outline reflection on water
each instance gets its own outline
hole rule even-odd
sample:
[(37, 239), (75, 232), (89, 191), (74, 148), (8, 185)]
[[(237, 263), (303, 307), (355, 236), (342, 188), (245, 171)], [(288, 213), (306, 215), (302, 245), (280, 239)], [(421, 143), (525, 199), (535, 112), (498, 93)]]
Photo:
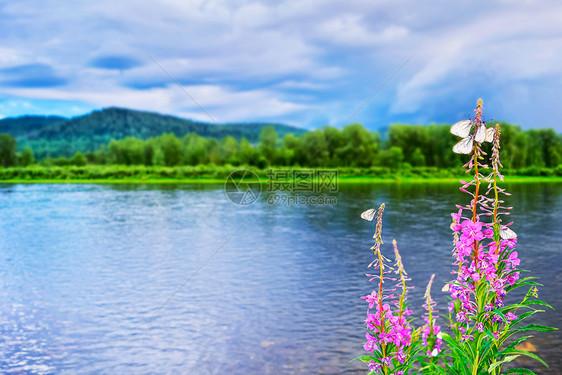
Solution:
[[(383, 238), (389, 253), (391, 240), (396, 237), (404, 262), (415, 286), (409, 301), (415, 312), (420, 313), (424, 286), (433, 272), (438, 286), (450, 279), (450, 214), (462, 196), (455, 185), (381, 185), (341, 185), (335, 206), (269, 206), (264, 195), (251, 206), (235, 206), (226, 198), (221, 186), (61, 185), (0, 185), (0, 348), (2, 373), (78, 373), (327, 374), (364, 374), (363, 364), (348, 361), (362, 353), (364, 302), (358, 297), (367, 294), (370, 286), (364, 274), (372, 255), (369, 250), (374, 225), (358, 219), (360, 211), (386, 202)], [(518, 249), (523, 266), (542, 278), (541, 298), (557, 307), (557, 311), (540, 314), (536, 322), (561, 326), (559, 240), (562, 235), (561, 184), (511, 185), (514, 227), (519, 235)], [(537, 374), (557, 374), (562, 372), (561, 352), (562, 334), (542, 334), (531, 340), (541, 356), (552, 366), (548, 371), (536, 366)], [(445, 297), (435, 292), (441, 311), (445, 312)]]

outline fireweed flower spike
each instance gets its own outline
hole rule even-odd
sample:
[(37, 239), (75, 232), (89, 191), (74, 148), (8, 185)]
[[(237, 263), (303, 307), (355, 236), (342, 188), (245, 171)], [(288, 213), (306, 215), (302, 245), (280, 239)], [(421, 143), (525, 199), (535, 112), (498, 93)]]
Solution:
[[(369, 365), (369, 374), (403, 374), (411, 367), (412, 339), (412, 330), (406, 316), (410, 315), (411, 311), (407, 309), (406, 303), (408, 287), (406, 285), (408, 278), (395, 241), (393, 243), (396, 259), (395, 268), (390, 268), (388, 259), (383, 256), (381, 248), (382, 242), (382, 216), (386, 205), (382, 204), (376, 213), (376, 224), (374, 237), (375, 243), (371, 249), (374, 251), (375, 259), (370, 266), (379, 271), (378, 275), (368, 275), (371, 281), (379, 279), (378, 287), (368, 295), (361, 298), (367, 302), (369, 307), (365, 321), (366, 329), (366, 341), (363, 347), (369, 354), (358, 358)], [(398, 289), (384, 290), (385, 279), (398, 281), (396, 287), (401, 289), (401, 295), (397, 296), (392, 292)], [(394, 269), (398, 277), (393, 279), (390, 273)]]
[[(464, 206), (458, 206), (458, 213), (452, 213), (455, 248), (453, 252), (458, 269), (454, 272), (456, 279), (451, 282), (449, 310), (450, 325), (453, 335), (443, 334), (444, 339), (449, 343), (456, 342), (456, 346), (451, 347), (451, 368), (463, 373), (479, 374), (483, 371), (490, 374), (500, 374), (502, 364), (511, 360), (510, 355), (525, 355), (536, 358), (534, 354), (513, 349), (516, 344), (508, 345), (507, 349), (499, 350), (508, 338), (518, 331), (517, 324), (527, 317), (541, 310), (534, 309), (530, 305), (548, 305), (541, 301), (531, 299), (533, 293), (528, 293), (521, 304), (505, 306), (504, 301), (508, 292), (520, 286), (531, 285), (539, 285), (527, 279), (519, 280), (519, 261), (517, 252), (513, 250), (517, 241), (516, 233), (501, 224), (500, 215), (508, 215), (511, 207), (504, 207), (500, 195), (510, 195), (498, 186), (498, 182), (503, 180), (500, 170), (500, 126), (487, 129), (481, 120), (482, 112), (482, 101), (478, 100), (474, 122), (475, 132), (472, 137), (472, 149), (468, 153), (471, 159), (463, 166), (475, 175), (471, 182), (462, 181), (461, 191), (470, 196), (470, 203)], [(488, 176), (483, 176), (480, 171), (489, 167), (482, 163), (485, 154), (479, 146), (484, 141), (492, 142), (491, 171)], [(533, 311), (527, 312), (518, 319), (516, 312), (521, 305)], [(482, 194), (481, 183), (489, 182), (488, 190)], [(541, 330), (549, 330), (552, 328), (541, 326)], [(478, 136), (476, 132), (481, 132), (485, 137)], [(516, 342), (525, 341), (527, 336)], [(521, 331), (528, 330), (522, 326)]]
[[(365, 211), (361, 218), (371, 221), (376, 218), (373, 250), (375, 258), (371, 265), (375, 271), (369, 281), (378, 280), (378, 285), (369, 295), (362, 297), (368, 304), (364, 350), (369, 354), (355, 358), (368, 364), (368, 374), (405, 375), (409, 373), (481, 375), (485, 374), (500, 375), (503, 365), (521, 356), (528, 356), (546, 365), (537, 355), (515, 347), (529, 338), (527, 331), (551, 331), (557, 328), (534, 324), (522, 326), (524, 320), (538, 312), (540, 307), (553, 308), (538, 299), (537, 283), (530, 277), (520, 278), (516, 233), (509, 227), (512, 223), (503, 223), (511, 208), (504, 205), (503, 197), (511, 195), (498, 185), (504, 179), (501, 173), (500, 150), (501, 129), (498, 124), (488, 129), (482, 119), (482, 100), (478, 99), (474, 120), (465, 120), (452, 125), (451, 132), (462, 138), (452, 150), (457, 153), (470, 155), (465, 167), (473, 176), (471, 181), (461, 181), (461, 192), (469, 196), (469, 203), (457, 206), (457, 211), (452, 214), (454, 280), (448, 282), (443, 290), (450, 292), (449, 313), (449, 330), (444, 333), (436, 323), (436, 309), (430, 291), (434, 276), (430, 279), (425, 296), (427, 313), (422, 316), (425, 325), (415, 330), (406, 319), (411, 313), (406, 304), (409, 280), (395, 240), (393, 244), (396, 262), (393, 269), (382, 251), (382, 217), (385, 206)], [(505, 306), (506, 296), (512, 289), (530, 287), (521, 302)], [(487, 155), (480, 147), (483, 142), (491, 142), (490, 171), (486, 177), (480, 172), (489, 168), (484, 162)], [(396, 280), (395, 289), (384, 289), (385, 280)], [(508, 372), (534, 374), (526, 369), (513, 369)], [(487, 191), (481, 191), (483, 183), (488, 183)]]
[(433, 317), (437, 311), (435, 308), (436, 304), (430, 293), (435, 274), (434, 273), (431, 277), (426, 289), (424, 297), (426, 301), (424, 307), (427, 311), (427, 314), (423, 316), (425, 324), (422, 328), (422, 337), (424, 344), (427, 349), (427, 356), (431, 356), (435, 357), (439, 354), (442, 342), (441, 327), (435, 324), (436, 319)]

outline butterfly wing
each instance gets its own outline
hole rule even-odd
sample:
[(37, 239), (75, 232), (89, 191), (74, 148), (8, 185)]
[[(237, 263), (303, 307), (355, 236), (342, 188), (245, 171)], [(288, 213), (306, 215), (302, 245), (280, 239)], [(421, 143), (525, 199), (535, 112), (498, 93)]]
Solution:
[(375, 208), (371, 208), (361, 213), (361, 218), (368, 221), (372, 221), (374, 218), (376, 213), (376, 209)]
[(473, 126), (472, 120), (462, 120), (452, 125), (450, 130), (452, 134), (456, 135), (460, 137), (465, 138), (469, 135), (471, 127)]
[(495, 134), (495, 130), (493, 127), (491, 128), (486, 129), (485, 138), (485, 142), (493, 142), (493, 141)]
[(481, 143), (485, 140), (486, 134), (486, 127), (483, 123), (479, 125), (476, 131), (474, 138), (477, 141), (475, 142)]
[(507, 227), (502, 228), (504, 229), (500, 229), (500, 237), (505, 240), (509, 240), (512, 239), (517, 238), (517, 234), (514, 231)]
[(457, 143), (453, 148), (453, 152), (459, 154), (469, 154), (472, 152), (473, 146), (473, 142), (474, 138), (473, 136), (469, 136), (465, 138), (464, 138)]

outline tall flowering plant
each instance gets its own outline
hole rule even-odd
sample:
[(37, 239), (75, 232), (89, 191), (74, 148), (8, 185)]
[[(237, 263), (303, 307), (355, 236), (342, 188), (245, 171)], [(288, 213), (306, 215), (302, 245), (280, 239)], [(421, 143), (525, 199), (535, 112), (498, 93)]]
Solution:
[[(528, 356), (546, 365), (538, 356), (517, 346), (532, 336), (526, 334), (531, 331), (550, 331), (556, 328), (533, 324), (523, 325), (524, 320), (539, 312), (541, 307), (553, 308), (537, 298), (537, 285), (533, 277), (520, 278), (518, 251), (516, 251), (517, 235), (510, 227), (512, 223), (503, 223), (512, 208), (504, 206), (503, 196), (510, 195), (500, 185), (503, 180), (499, 150), (501, 133), (499, 125), (488, 128), (482, 120), (482, 100), (478, 99), (474, 120), (464, 120), (453, 125), (450, 132), (462, 138), (453, 148), (454, 153), (470, 155), (469, 160), (464, 166), (473, 177), (471, 181), (461, 181), (461, 191), (469, 196), (469, 203), (457, 206), (458, 211), (452, 214), (454, 280), (450, 281), (443, 289), (451, 295), (448, 305), (448, 328), (443, 332), (437, 322), (435, 304), (430, 294), (433, 275), (425, 293), (427, 313), (423, 315), (424, 326), (415, 329), (408, 318), (411, 314), (406, 305), (408, 276), (394, 240), (395, 265), (381, 252), (382, 236), (382, 217), (385, 206), (363, 212), (362, 218), (371, 221), (376, 218), (374, 253), (375, 259), (369, 266), (377, 271), (369, 276), (371, 281), (378, 280), (378, 285), (372, 293), (362, 298), (370, 305), (365, 322), (367, 332), (364, 348), (369, 354), (356, 358), (368, 364), (368, 374), (402, 375), (408, 373), (473, 375), (502, 373), (502, 366), (520, 356)], [(521, 287), (530, 287), (521, 301), (510, 305), (504, 303), (509, 292)], [(509, 369), (505, 373), (534, 374), (529, 369)], [(490, 158), (481, 148), (486, 141), (492, 144)], [(394, 288), (385, 287), (385, 281), (398, 282)]]

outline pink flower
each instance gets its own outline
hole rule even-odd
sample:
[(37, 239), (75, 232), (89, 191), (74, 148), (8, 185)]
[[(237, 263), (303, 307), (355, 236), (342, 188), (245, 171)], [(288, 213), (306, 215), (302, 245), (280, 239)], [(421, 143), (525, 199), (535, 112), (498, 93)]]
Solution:
[(380, 321), (375, 314), (369, 314), (368, 313), (367, 318), (365, 321), (366, 324), (369, 329), (373, 329), (376, 327), (380, 326)]
[(391, 357), (383, 357), (380, 359), (383, 364), (387, 366), (390, 366), (392, 359)]
[(492, 239), (494, 234), (493, 230), (489, 228), (487, 230), (486, 228), (483, 232), (484, 237), (487, 238)]
[(372, 360), (368, 363), (367, 364), (369, 368), (369, 372), (373, 372), (377, 374), (380, 374), (380, 371), (382, 367), (382, 365), (378, 363), (373, 360)]
[(378, 300), (378, 298), (377, 294), (375, 290), (373, 290), (371, 294), (363, 297), (361, 297), (361, 299), (366, 300), (369, 304), (369, 308), (373, 308), (375, 304)]
[(402, 364), (404, 364), (407, 358), (406, 354), (404, 353), (402, 349), (399, 349), (397, 353), (396, 354), (396, 359)]
[(462, 209), (459, 209), (458, 213), (457, 214), (453, 213), (451, 213), (451, 215), (453, 219), (453, 224), (451, 225), (451, 229), (456, 232), (461, 230), (460, 219), (461, 221), (462, 215)]
[(470, 220), (465, 220), (462, 224), (462, 230), (463, 234), (460, 238), (464, 237), (466, 240), (471, 239), (472, 242), (481, 240), (485, 237), (482, 232), (482, 228), (483, 224), (480, 222), (474, 222)]
[(517, 238), (512, 238), (514, 239), (506, 240), (505, 240), (507, 247), (510, 247), (508, 248), (513, 249), (515, 246), (517, 242)]
[(376, 340), (376, 338), (368, 333), (366, 335), (366, 342), (363, 347), (368, 352), (372, 353), (376, 350), (378, 350), (378, 346)]
[(508, 264), (512, 267), (514, 268), (518, 266), (520, 264), (520, 260), (518, 258), (518, 254), (515, 250), (514, 252), (510, 253), (508, 257), (504, 262)]
[(506, 314), (506, 316), (507, 320), (511, 322), (513, 320), (517, 319), (517, 316), (510, 311)]
[(515, 283), (519, 278), (519, 272), (510, 274), (507, 280), (510, 285), (514, 285)]

